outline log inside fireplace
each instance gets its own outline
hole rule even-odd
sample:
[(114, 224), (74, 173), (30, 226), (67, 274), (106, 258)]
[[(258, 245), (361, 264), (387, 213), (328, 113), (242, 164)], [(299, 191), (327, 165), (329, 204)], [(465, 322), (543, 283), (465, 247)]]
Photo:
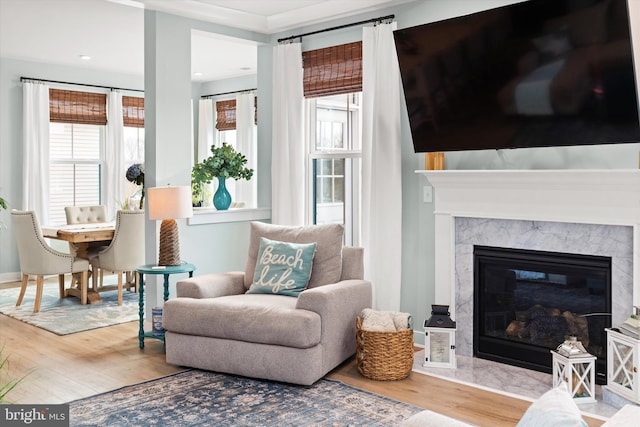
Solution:
[(592, 355), (597, 356), (596, 373), (598, 383), (606, 383), (606, 328), (611, 326), (611, 257), (480, 246), (474, 246), (474, 339), (473, 348), (475, 356), (549, 373), (552, 369), (550, 350), (555, 349), (570, 335), (574, 335)]

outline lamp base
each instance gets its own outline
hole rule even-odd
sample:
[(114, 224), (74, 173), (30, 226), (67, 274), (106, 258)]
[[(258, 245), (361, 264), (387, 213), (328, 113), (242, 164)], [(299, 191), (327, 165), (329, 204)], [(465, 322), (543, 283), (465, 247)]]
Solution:
[(172, 219), (166, 219), (161, 222), (160, 233), (159, 256), (158, 265), (163, 266), (175, 266), (181, 264), (179, 245), (179, 235), (177, 222)]

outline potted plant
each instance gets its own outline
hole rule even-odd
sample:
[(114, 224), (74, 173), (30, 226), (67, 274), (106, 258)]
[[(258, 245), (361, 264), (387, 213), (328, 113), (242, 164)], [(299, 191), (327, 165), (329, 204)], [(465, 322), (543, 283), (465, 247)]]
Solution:
[(191, 178), (192, 203), (193, 207), (200, 207), (203, 205), (204, 191), (204, 185), (210, 183), (212, 179), (209, 175), (203, 163), (198, 163), (193, 166), (192, 171)]
[[(8, 209), (8, 205), (5, 199), (1, 197), (0, 198), (0, 212), (2, 212), (2, 210), (6, 210)], [(4, 224), (1, 219), (0, 222), (0, 231), (4, 226)]]
[(141, 196), (139, 204), (139, 208), (141, 211), (144, 207), (144, 198), (145, 194), (144, 177), (144, 164), (137, 163), (130, 166), (127, 170), (125, 175), (127, 180), (141, 187)]
[(231, 197), (226, 188), (225, 180), (229, 178), (234, 180), (243, 179), (249, 180), (253, 175), (253, 169), (246, 167), (247, 159), (244, 155), (238, 152), (230, 145), (223, 143), (221, 147), (211, 146), (212, 155), (194, 166), (192, 170), (192, 190), (194, 180), (197, 185), (211, 182), (216, 177), (218, 181), (218, 187), (213, 197), (214, 206), (219, 210), (224, 210), (228, 209), (231, 203)]

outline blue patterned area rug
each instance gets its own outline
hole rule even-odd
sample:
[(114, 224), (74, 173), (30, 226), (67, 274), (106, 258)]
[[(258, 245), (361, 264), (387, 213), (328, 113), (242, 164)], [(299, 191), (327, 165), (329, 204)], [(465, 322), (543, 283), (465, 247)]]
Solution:
[(100, 303), (81, 305), (79, 298), (74, 297), (60, 298), (56, 279), (56, 283), (45, 283), (39, 313), (33, 313), (36, 287), (35, 283), (29, 282), (25, 296), (20, 307), (15, 307), (20, 288), (11, 288), (0, 290), (0, 313), (9, 316), (59, 335), (65, 335), (108, 326), (133, 321), (139, 319), (138, 294), (123, 290), (123, 306), (117, 306), (117, 290), (99, 293), (102, 300)]
[(70, 426), (261, 426), (394, 426), (423, 409), (323, 378), (311, 386), (299, 386), (197, 370), (191, 370), (75, 401), (70, 403)]

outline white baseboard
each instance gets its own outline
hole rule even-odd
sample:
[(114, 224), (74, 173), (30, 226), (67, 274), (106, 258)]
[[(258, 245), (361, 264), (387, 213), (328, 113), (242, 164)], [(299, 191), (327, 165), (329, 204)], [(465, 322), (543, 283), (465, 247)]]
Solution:
[(21, 273), (19, 272), (10, 272), (6, 273), (0, 273), (0, 283), (14, 282), (22, 280), (21, 279)]

